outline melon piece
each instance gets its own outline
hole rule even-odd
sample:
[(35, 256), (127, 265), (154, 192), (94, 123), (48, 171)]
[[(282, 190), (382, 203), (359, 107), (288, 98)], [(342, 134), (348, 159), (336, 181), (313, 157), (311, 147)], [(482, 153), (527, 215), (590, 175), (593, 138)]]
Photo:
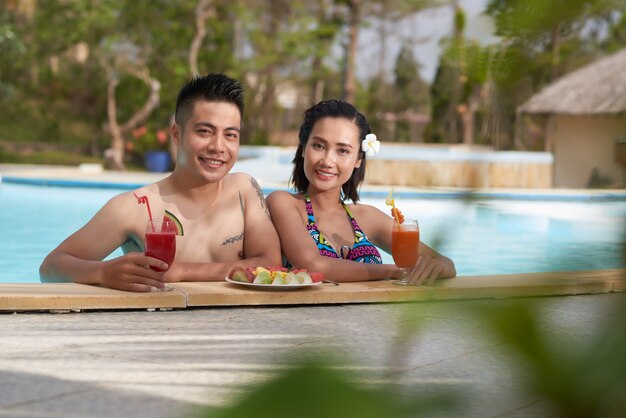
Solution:
[(185, 235), (184, 234), (184, 230), (182, 224), (174, 214), (166, 210), (164, 215), (163, 220), (168, 220), (172, 222), (176, 229), (176, 235), (181, 236)]
[(267, 269), (264, 267), (259, 266), (253, 269), (253, 272), (255, 275), (259, 275), (262, 271), (263, 272), (267, 273), (271, 275), (271, 272)]
[(284, 277), (284, 282), (287, 284), (299, 284), (301, 283), (297, 276), (292, 272), (288, 272)]
[(303, 284), (310, 284), (313, 282), (311, 277), (308, 272), (304, 271), (300, 271), (295, 275), (300, 283)]
[(266, 270), (261, 270), (256, 276), (253, 282), (253, 283), (258, 284), (272, 284), (273, 280), (272, 276), (270, 272)]
[(273, 279), (272, 284), (275, 285), (280, 285), (287, 284), (283, 275), (278, 275)]
[(254, 276), (249, 272), (244, 269), (239, 267), (235, 267), (229, 274), (229, 278), (232, 280), (240, 282), (248, 283), (252, 282)]

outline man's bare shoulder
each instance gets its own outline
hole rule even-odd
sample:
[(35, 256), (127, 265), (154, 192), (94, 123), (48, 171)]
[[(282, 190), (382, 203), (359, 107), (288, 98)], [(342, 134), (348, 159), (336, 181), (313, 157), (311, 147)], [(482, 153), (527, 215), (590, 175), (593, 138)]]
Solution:
[(132, 202), (132, 198), (136, 203), (137, 199), (133, 195), (133, 193), (137, 193), (136, 189), (135, 191), (129, 191), (118, 194), (114, 196), (107, 202), (106, 206), (111, 206), (112, 208), (125, 207), (129, 206)]
[(238, 172), (229, 174), (224, 178), (224, 189), (231, 190), (239, 190), (246, 198), (259, 198), (264, 199), (264, 194), (259, 184), (256, 179), (247, 173)]
[(161, 205), (162, 199), (158, 192), (158, 188), (153, 184), (150, 185), (141, 187), (141, 188), (121, 193), (114, 196), (107, 202), (103, 209), (109, 212), (113, 212), (117, 214), (122, 215), (127, 218), (133, 215), (146, 212), (147, 208), (146, 201), (150, 204), (152, 209), (155, 209)]
[(225, 176), (223, 181), (225, 185), (234, 186), (239, 186), (250, 185), (252, 181), (256, 181), (253, 177), (246, 173), (240, 172), (230, 173)]

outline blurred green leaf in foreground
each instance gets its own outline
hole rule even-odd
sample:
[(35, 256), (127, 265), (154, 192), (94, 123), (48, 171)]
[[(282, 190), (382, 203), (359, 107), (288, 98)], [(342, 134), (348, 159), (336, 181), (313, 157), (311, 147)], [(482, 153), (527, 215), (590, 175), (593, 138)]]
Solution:
[(356, 382), (348, 373), (315, 360), (309, 360), (285, 372), (274, 380), (266, 382), (246, 393), (234, 404), (226, 409), (215, 409), (211, 407), (202, 410), (195, 418), (241, 418), (245, 417), (266, 418), (294, 417), (303, 418), (315, 417), (336, 418), (354, 417), (365, 418), (382, 418), (415, 416), (418, 411), (427, 412), (429, 417), (438, 411), (447, 411), (442, 416), (449, 416), (457, 402), (452, 394), (434, 394), (427, 396), (417, 395), (410, 399), (398, 397), (385, 387), (366, 386)]
[[(568, 347), (551, 339), (541, 323), (539, 313), (528, 300), (512, 301), (505, 307), (486, 304), (476, 311), (487, 327), (488, 333), (505, 339), (507, 347), (516, 354), (511, 360), (518, 361), (525, 370), (528, 388), (535, 394), (545, 399), (558, 412), (558, 416), (565, 418), (620, 418), (626, 416), (626, 321), (626, 301), (622, 299), (616, 308), (619, 312), (611, 317), (622, 319), (617, 321), (607, 321), (603, 327), (594, 330), (595, 337), (582, 344), (573, 344)], [(581, 323), (580, 326), (594, 326), (594, 324)]]

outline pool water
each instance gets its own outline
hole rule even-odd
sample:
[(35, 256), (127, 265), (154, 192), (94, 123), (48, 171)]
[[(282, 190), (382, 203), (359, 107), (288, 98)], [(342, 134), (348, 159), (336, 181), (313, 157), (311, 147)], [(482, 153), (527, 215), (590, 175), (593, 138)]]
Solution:
[[(624, 268), (623, 252), (624, 224), (626, 213), (626, 202), (598, 202), (590, 203), (495, 200), (465, 202), (449, 199), (396, 199), (396, 204), (408, 218), (419, 219), (422, 240), (454, 260), (459, 275), (481, 275), (511, 273), (619, 268)], [(114, 195), (122, 191), (111, 189), (66, 188), (29, 186), (0, 183), (0, 224), (4, 226), (0, 243), (0, 283), (39, 283), (38, 267), (45, 256), (63, 240), (83, 225)], [(388, 212), (383, 199), (368, 198), (363, 201)], [(388, 254), (383, 254), (384, 262), (394, 263)], [(111, 257), (122, 255), (118, 249)]]

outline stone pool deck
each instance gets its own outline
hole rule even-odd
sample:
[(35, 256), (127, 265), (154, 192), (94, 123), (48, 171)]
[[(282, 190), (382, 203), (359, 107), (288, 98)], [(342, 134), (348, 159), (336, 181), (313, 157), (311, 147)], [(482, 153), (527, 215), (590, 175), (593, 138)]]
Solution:
[[(72, 314), (28, 313), (0, 315), (0, 417), (100, 418), (119, 417), (150, 418), (191, 418), (198, 407), (217, 407), (230, 404), (253, 387), (290, 367), (292, 359), (303, 353), (327, 354), (338, 359), (338, 367), (353, 374), (354, 380), (368, 386), (383, 385), (406, 397), (435, 393), (439, 390), (452, 391), (462, 396), (462, 411), (444, 416), (475, 417), (557, 417), (546, 397), (529, 391), (525, 383), (528, 369), (516, 361), (509, 344), (496, 337), (485, 335), (485, 324), (470, 313), (477, 303), (499, 309), (521, 302), (532, 304), (539, 314), (538, 323), (543, 335), (554, 343), (556, 352), (566, 356), (575, 348), (585, 347), (608, 324), (623, 323), (623, 312), (616, 309), (626, 303), (623, 292), (607, 294), (470, 301), (449, 301), (414, 303), (355, 304), (187, 309), (166, 311), (103, 311)], [(418, 334), (407, 340), (402, 330), (418, 328)], [(434, 416), (420, 412), (421, 417)]]

